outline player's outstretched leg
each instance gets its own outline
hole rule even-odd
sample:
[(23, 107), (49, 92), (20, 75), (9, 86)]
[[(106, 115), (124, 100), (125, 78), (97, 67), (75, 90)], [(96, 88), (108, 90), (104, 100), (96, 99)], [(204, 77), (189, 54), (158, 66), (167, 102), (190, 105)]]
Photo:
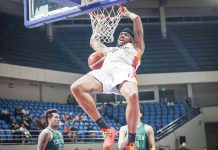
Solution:
[(105, 123), (97, 109), (95, 103), (93, 99), (90, 95), (89, 93), (90, 93), (103, 90), (102, 89), (102, 84), (97, 80), (93, 77), (89, 75), (86, 75), (84, 76), (75, 82), (71, 85), (71, 91), (78, 103), (83, 109), (93, 120), (98, 125), (102, 132), (105, 138), (103, 146), (103, 150), (109, 150), (112, 146), (114, 144), (114, 140), (118, 134), (118, 133), (114, 128), (110, 127)]

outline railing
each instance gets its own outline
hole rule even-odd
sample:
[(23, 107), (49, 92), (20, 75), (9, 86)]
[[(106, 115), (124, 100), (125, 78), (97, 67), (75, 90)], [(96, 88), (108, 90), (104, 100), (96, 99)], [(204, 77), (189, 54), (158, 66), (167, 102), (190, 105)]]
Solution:
[(155, 139), (157, 140), (155, 141), (158, 141), (169, 134), (170, 133), (181, 126), (185, 123), (187, 122), (199, 114), (200, 114), (200, 108), (192, 108), (188, 113), (182, 116), (169, 124), (161, 129), (157, 131), (157, 134)]
[[(37, 144), (38, 140), (38, 137), (41, 131), (42, 130), (28, 130), (30, 131), (30, 135), (29, 136), (20, 131), (8, 130), (0, 130), (0, 143), (3, 144)], [(89, 143), (98, 142), (102, 142), (104, 139), (102, 135), (101, 131), (72, 131), (67, 134), (64, 134), (63, 136), (65, 143)], [(118, 139), (119, 138), (114, 139), (117, 141)]]
[[(38, 140), (38, 137), (41, 131), (42, 130), (30, 130), (30, 136), (23, 134), (25, 133), (18, 130), (0, 130), (0, 143), (3, 144), (37, 144)], [(65, 143), (85, 143), (102, 142), (104, 139), (101, 132), (99, 131), (91, 131), (82, 130), (78, 131), (72, 131), (66, 134), (63, 134), (63, 136)], [(192, 108), (188, 113), (177, 119), (169, 124), (163, 128), (157, 131), (156, 137), (156, 141), (158, 141), (169, 134), (173, 131), (181, 126), (199, 114), (200, 114), (200, 109), (198, 108)], [(119, 138), (114, 139), (117, 141), (118, 139)]]

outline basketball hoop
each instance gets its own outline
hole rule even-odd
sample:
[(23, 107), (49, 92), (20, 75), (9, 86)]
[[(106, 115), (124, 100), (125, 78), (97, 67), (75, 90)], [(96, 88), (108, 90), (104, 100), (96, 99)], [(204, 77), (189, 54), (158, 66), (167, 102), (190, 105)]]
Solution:
[(89, 14), (91, 21), (92, 28), (93, 32), (93, 34), (97, 35), (96, 37), (100, 38), (100, 42), (105, 43), (111, 43), (115, 40), (114, 39), (113, 35), (118, 24), (123, 15), (123, 8), (121, 4), (117, 10), (115, 6), (112, 6), (112, 8), (103, 8), (90, 13)]

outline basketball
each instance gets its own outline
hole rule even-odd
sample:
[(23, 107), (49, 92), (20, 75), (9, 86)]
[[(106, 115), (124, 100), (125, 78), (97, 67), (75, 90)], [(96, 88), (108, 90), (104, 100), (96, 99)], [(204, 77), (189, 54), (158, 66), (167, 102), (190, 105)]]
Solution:
[(105, 54), (105, 52), (103, 51), (98, 51), (93, 53), (89, 56), (88, 61), (88, 63), (89, 67), (93, 70), (100, 69), (102, 66), (104, 62)]

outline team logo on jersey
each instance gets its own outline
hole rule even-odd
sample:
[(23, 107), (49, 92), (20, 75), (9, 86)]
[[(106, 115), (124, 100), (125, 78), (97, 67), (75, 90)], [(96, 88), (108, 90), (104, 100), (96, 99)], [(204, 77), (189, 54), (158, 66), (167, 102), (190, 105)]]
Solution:
[(54, 141), (54, 145), (63, 144), (64, 143), (63, 139), (54, 139), (56, 140), (52, 140)]
[(111, 51), (111, 53), (114, 53), (120, 49), (118, 48), (113, 48)]
[(128, 49), (130, 48), (126, 46), (124, 46), (120, 48), (124, 49)]
[(135, 141), (136, 150), (138, 150), (140, 146), (138, 141)]

